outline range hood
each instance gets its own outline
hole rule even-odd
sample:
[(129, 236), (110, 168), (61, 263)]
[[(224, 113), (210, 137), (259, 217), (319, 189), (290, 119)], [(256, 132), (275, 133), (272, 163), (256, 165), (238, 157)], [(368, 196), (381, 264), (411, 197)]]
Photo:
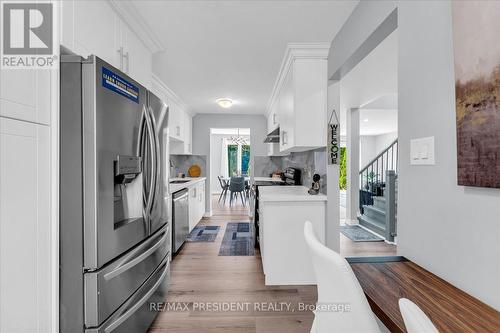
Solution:
[(279, 143), (280, 139), (280, 129), (278, 126), (276, 129), (269, 133), (266, 137), (264, 141), (264, 143)]

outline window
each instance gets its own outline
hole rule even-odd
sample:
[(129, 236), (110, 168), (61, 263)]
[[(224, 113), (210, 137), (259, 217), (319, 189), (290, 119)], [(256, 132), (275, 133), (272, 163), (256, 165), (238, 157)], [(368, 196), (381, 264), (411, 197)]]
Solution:
[(227, 146), (228, 160), (228, 171), (229, 177), (236, 176), (238, 175), (238, 150), (238, 145), (229, 145)]
[(242, 175), (248, 176), (249, 175), (249, 171), (250, 151), (250, 146), (248, 145), (242, 145), (241, 148), (241, 170)]
[(248, 176), (249, 174), (250, 149), (250, 145), (244, 145), (231, 144), (227, 145), (228, 167), (228, 173), (229, 177), (241, 175)]

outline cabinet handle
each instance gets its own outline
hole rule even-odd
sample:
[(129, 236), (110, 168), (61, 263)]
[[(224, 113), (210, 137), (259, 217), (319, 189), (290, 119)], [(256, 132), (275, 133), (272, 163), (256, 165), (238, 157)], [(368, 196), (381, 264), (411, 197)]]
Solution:
[(177, 134), (175, 135), (180, 136), (180, 126), (176, 126)]
[(119, 67), (121, 71), (122, 69), (123, 71), (123, 47), (120, 47), (117, 51), (119, 55), (120, 63)]
[(191, 145), (189, 142), (188, 147), (188, 151), (190, 154), (191, 150)]
[(283, 133), (282, 137), (283, 145), (287, 145), (288, 143), (287, 133), (286, 131), (282, 131), (282, 135)]
[(276, 121), (276, 115), (274, 112), (273, 117), (273, 124), (274, 124), (278, 123)]
[(126, 52), (123, 56), (126, 60), (126, 68), (125, 73), (129, 73), (129, 61), (130, 59), (129, 52)]

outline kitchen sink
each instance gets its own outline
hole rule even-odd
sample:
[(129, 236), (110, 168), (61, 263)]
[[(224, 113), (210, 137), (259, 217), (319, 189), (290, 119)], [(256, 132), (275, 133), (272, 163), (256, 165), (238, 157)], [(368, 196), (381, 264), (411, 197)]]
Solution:
[(191, 181), (189, 180), (173, 180), (168, 182), (171, 184), (180, 184), (185, 183)]

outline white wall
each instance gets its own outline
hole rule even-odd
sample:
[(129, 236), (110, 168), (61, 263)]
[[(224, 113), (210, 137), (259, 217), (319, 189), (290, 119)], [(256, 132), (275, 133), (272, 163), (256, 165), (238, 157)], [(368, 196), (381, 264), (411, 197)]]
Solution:
[(398, 138), (398, 132), (391, 132), (385, 134), (369, 136), (360, 136), (360, 168), (364, 167), (371, 161), (380, 153), (390, 145), (394, 140)]
[(376, 136), (360, 136), (360, 141), (359, 162), (360, 160), (359, 168), (361, 169), (365, 167), (377, 154), (376, 147)]
[[(212, 171), (209, 176), (210, 177), (210, 181), (212, 185), (211, 194), (217, 194), (221, 193), (222, 189), (221, 190), (220, 184), (217, 178), (220, 174), (219, 170), (221, 170), (222, 144), (222, 139), (230, 137), (229, 135), (211, 134), (210, 143), (210, 163), (211, 167), (210, 170)], [(239, 135), (245, 138), (249, 138), (249, 136)], [(251, 140), (249, 144), (252, 144)]]
[[(400, 161), (398, 222), (398, 253), (406, 257), (500, 311), (500, 295), (498, 283), (500, 279), (500, 224), (498, 209), (500, 201), (500, 189), (473, 188), (457, 186), (457, 165), (455, 112), (451, 9), (450, 2), (423, 2), (401, 1), (399, 5), (399, 127)], [(436, 166), (410, 166), (410, 139), (434, 135)]]
[[(210, 167), (206, 174), (211, 175), (210, 160), (210, 128), (250, 128), (251, 154), (251, 161), (253, 161), (253, 156), (262, 155), (267, 155), (267, 145), (263, 141), (267, 133), (267, 120), (264, 115), (246, 115), (224, 114), (197, 114), (193, 119), (193, 154), (206, 155), (209, 160), (206, 164)], [(207, 184), (206, 193), (212, 193), (212, 185), (213, 183), (209, 177)], [(211, 195), (206, 195), (206, 207), (211, 210)], [(251, 168), (251, 174), (253, 174), (253, 162)]]

